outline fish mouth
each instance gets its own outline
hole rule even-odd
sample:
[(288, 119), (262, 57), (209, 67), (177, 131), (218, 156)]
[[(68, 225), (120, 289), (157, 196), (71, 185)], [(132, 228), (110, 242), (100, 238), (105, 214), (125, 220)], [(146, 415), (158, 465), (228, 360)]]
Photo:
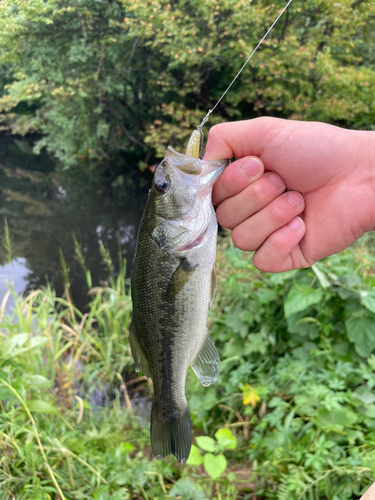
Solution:
[(208, 161), (194, 158), (178, 152), (169, 146), (165, 158), (168, 163), (182, 172), (199, 178), (198, 183), (203, 186), (204, 185), (208, 187), (212, 186), (216, 181), (230, 161), (228, 160), (220, 160)]
[(196, 247), (201, 244), (205, 236), (208, 232), (209, 226), (211, 224), (208, 224), (204, 230), (194, 241), (187, 244), (181, 247), (176, 249), (177, 252), (182, 252), (190, 250)]

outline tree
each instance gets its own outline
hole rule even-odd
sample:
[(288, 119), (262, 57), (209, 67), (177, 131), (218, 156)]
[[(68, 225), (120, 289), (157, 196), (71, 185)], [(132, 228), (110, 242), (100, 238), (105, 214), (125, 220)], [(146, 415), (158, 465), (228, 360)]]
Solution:
[[(285, 2), (230, 0), (73, 0), (68, 3), (58, 0), (3, 0), (0, 5), (0, 82), (4, 83), (3, 95), (0, 99), (0, 110), (3, 122), (15, 132), (23, 134), (39, 130), (43, 135), (36, 148), (44, 147), (62, 161), (65, 169), (84, 160), (95, 166), (111, 163), (113, 169), (133, 168), (136, 164), (143, 166), (163, 156), (168, 143), (183, 151), (189, 135), (220, 96)], [(292, 4), (210, 120), (209, 125), (224, 120), (249, 118), (266, 114), (292, 118), (320, 120), (358, 128), (370, 128), (375, 120), (375, 102), (372, 95), (375, 79), (373, 57), (375, 42), (375, 3), (362, 1), (302, 0)]]

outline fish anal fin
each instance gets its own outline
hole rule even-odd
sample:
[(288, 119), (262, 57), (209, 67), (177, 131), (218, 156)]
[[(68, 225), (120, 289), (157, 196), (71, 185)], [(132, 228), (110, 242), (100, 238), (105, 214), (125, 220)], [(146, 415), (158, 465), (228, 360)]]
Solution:
[(219, 372), (220, 359), (214, 343), (207, 330), (206, 330), (203, 342), (200, 349), (191, 364), (193, 370), (203, 386), (208, 386), (216, 382)]
[(217, 285), (217, 278), (216, 267), (214, 263), (211, 274), (211, 283), (210, 302), (209, 307), (211, 307), (213, 303), (216, 291)]
[(180, 264), (174, 272), (167, 288), (167, 296), (174, 296), (178, 294), (184, 287), (193, 274), (198, 265), (191, 265), (186, 258), (182, 258)]
[(136, 369), (136, 371), (142, 371), (145, 377), (150, 377), (150, 371), (149, 364), (141, 346), (137, 338), (136, 333), (134, 322), (132, 321), (130, 325), (129, 334), (129, 342), (133, 358), (134, 358)]

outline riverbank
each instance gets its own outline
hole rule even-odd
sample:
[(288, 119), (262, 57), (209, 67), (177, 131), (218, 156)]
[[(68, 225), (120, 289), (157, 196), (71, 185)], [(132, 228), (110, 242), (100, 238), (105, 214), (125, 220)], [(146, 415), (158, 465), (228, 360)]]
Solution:
[[(83, 311), (88, 301), (86, 280), (76, 256), (74, 237), (79, 241), (86, 264), (90, 269), (93, 283), (98, 284), (105, 281), (107, 274), (100, 252), (100, 242), (115, 256), (120, 250), (121, 256), (132, 262), (137, 230), (147, 195), (151, 174), (143, 174), (135, 169), (133, 175), (112, 177), (93, 173), (86, 163), (67, 171), (43, 151), (38, 155), (33, 153), (34, 136), (13, 137), (3, 132), (0, 137), (0, 240), (5, 233), (5, 219), (7, 222), (12, 243), (12, 251), (10, 256), (0, 251), (0, 297), (6, 292), (4, 281), (12, 282), (18, 294), (45, 287), (49, 282), (61, 297), (64, 292), (64, 285), (60, 271), (60, 249), (63, 253), (69, 273), (72, 297), (76, 306)], [(12, 300), (7, 303), (8, 311)]]
[[(33, 499), (123, 499), (144, 498), (222, 499), (355, 500), (374, 482), (375, 412), (375, 356), (371, 354), (375, 346), (374, 324), (375, 314), (375, 273), (370, 240), (322, 262), (314, 269), (271, 275), (258, 272), (252, 265), (249, 256), (237, 250), (225, 238), (220, 241), (218, 256), (218, 291), (209, 319), (211, 332), (220, 353), (222, 370), (216, 385), (204, 389), (190, 372), (186, 390), (193, 422), (194, 446), (188, 465), (183, 467), (170, 458), (164, 461), (153, 460), (149, 442), (147, 407), (152, 386), (138, 375), (134, 371), (127, 338), (131, 307), (124, 262), (110, 262), (110, 255), (102, 248), (102, 257), (108, 267), (108, 281), (104, 286), (87, 289), (90, 301), (87, 311), (83, 314), (72, 303), (69, 293), (69, 282), (65, 280), (65, 298), (58, 298), (50, 288), (33, 291), (25, 298), (15, 296), (16, 310), (11, 318), (4, 313), (6, 296), (1, 306), (0, 371), (0, 461), (1, 465), (0, 488), (2, 498)], [(142, 409), (136, 408), (141, 398)]]

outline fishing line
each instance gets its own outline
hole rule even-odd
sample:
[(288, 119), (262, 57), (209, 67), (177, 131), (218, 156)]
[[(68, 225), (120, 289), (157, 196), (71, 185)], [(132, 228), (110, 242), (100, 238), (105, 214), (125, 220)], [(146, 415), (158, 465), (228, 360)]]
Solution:
[(248, 63), (254, 54), (268, 35), (283, 14), (291, 4), (292, 0), (289, 0), (288, 2), (279, 14), (265, 34), (250, 55), (227, 88), (216, 103), (212, 109), (210, 109), (204, 118), (201, 123), (197, 128), (201, 133), (203, 127), (208, 120), (210, 115), (216, 108), (222, 100), (232, 86), (236, 80)]

